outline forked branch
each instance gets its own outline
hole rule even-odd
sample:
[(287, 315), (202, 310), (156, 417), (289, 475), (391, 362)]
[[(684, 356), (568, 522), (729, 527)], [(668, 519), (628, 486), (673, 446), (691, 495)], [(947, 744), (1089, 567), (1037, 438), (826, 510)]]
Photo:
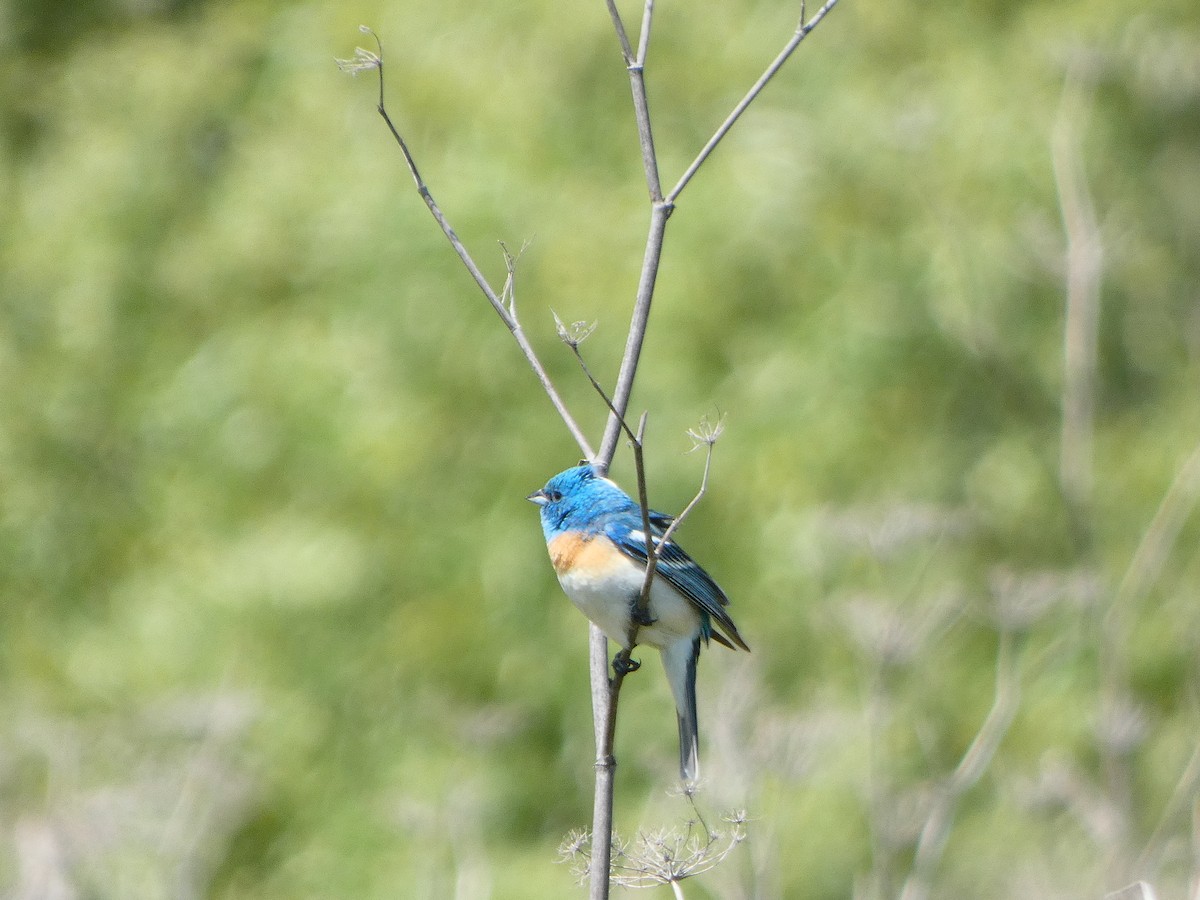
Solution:
[[(637, 615), (632, 618), (626, 649), (620, 655), (627, 661), (636, 640), (640, 624), (649, 621), (649, 594), (662, 553), (675, 532), (703, 497), (707, 490), (713, 447), (724, 430), (723, 416), (713, 425), (705, 418), (697, 427), (687, 432), (694, 442), (693, 450), (706, 446), (706, 456), (701, 484), (696, 494), (680, 513), (674, 516), (662, 535), (654, 536), (651, 524), (644, 465), (644, 435), (647, 416), (643, 412), (636, 433), (628, 424), (591, 371), (578, 346), (595, 330), (595, 323), (577, 322), (566, 324), (554, 312), (554, 318), (559, 337), (572, 351), (584, 374), (613, 415), (617, 417), (621, 428), (629, 440), (634, 458), (647, 564), (644, 581), (638, 598)], [(617, 675), (623, 674), (618, 667)]]
[(644, 73), (655, 0), (646, 0), (636, 56), (614, 0), (606, 0), (607, 5), (628, 70), (646, 178), (651, 200), (651, 219), (630, 329), (616, 384), (612, 395), (614, 410), (607, 423), (597, 462), (603, 470), (611, 463), (622, 428), (619, 420), (626, 414), (636, 374), (662, 252), (666, 224), (682, 192), (733, 126), (808, 36), (835, 6), (838, 0), (827, 0), (811, 18), (806, 18), (806, 8), (802, 1), (798, 26), (783, 48), (721, 124), (667, 195), (662, 194), (651, 128)]
[(801, 3), (800, 21), (793, 36), (742, 99), (738, 103), (702, 149), (675, 186), (665, 197), (665, 202), (673, 204), (696, 173), (745, 111), (774, 77), (812, 30), (816, 28), (836, 4), (838, 0), (827, 0), (811, 19), (805, 20), (805, 4)]
[[(508, 291), (496, 292), (464, 246), (430, 191), (405, 140), (389, 114), (385, 102), (382, 40), (368, 26), (360, 26), (361, 31), (372, 36), (377, 45), (377, 53), (359, 48), (351, 60), (337, 60), (339, 68), (352, 74), (373, 69), (377, 71), (379, 88), (377, 108), (400, 150), (421, 198), (468, 272), (512, 335), (530, 367), (583, 454), (590, 459), (595, 455), (592, 447), (558, 392), (521, 327), (514, 304), (505, 305), (504, 296)], [(505, 251), (506, 264), (511, 284), (513, 258)]]
[[(684, 510), (664, 531), (656, 546), (651, 527), (641, 452), (645, 416), (635, 433), (627, 424), (626, 417), (642, 349), (663, 248), (666, 224), (680, 195), (731, 128), (808, 35), (838, 2), (829, 0), (808, 20), (802, 0), (799, 24), (793, 36), (699, 152), (669, 194), (663, 195), (651, 123), (645, 76), (655, 0), (645, 0), (636, 50), (613, 0), (605, 0), (628, 72), (651, 211), (645, 250), (627, 340), (616, 382), (610, 398), (591, 374), (578, 353), (578, 340), (568, 341), (592, 383), (604, 399), (610, 413), (599, 449), (594, 451), (562, 400), (520, 326), (512, 287), (515, 259), (504, 250), (508, 279), (499, 295), (491, 286), (458, 237), (429, 190), (404, 139), (387, 111), (384, 99), (382, 46), (374, 32), (364, 27), (377, 43), (378, 52), (358, 50), (354, 59), (338, 63), (352, 73), (376, 68), (379, 78), (378, 111), (398, 145), (422, 199), (469, 273), (510, 332), (582, 453), (602, 472), (608, 471), (622, 432), (633, 444), (646, 545), (647, 569), (638, 605), (645, 621), (650, 590), (663, 547), (706, 491), (713, 444), (720, 432), (720, 424), (692, 435), (708, 449), (700, 490)], [(602, 631), (592, 625), (590, 649), (593, 706), (597, 749), (591, 890), (593, 900), (608, 898), (611, 845), (614, 759), (612, 750), (621, 673), (608, 677), (607, 643)], [(629, 643), (634, 646), (638, 625), (635, 621)]]

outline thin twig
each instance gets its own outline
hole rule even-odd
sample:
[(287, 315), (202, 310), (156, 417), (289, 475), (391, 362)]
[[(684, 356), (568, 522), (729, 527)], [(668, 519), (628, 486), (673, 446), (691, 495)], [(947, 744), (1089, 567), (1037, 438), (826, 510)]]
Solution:
[(574, 330), (569, 329), (552, 310), (560, 338), (567, 344), (594, 389), (603, 400), (627, 436), (633, 451), (647, 557), (651, 560), (638, 605), (638, 616), (632, 617), (627, 647), (623, 651), (626, 660), (635, 645), (639, 619), (646, 620), (648, 613), (648, 599), (649, 585), (653, 575), (653, 564), (656, 560), (652, 540), (644, 469), (643, 442), (647, 413), (643, 413), (636, 433), (630, 429), (623, 415), (618, 412), (612, 400), (592, 373), (579, 349), (579, 345), (596, 326), (574, 323)]
[(637, 64), (641, 67), (645, 66), (647, 59), (652, 20), (653, 16), (654, 0), (645, 0), (642, 23), (639, 36), (639, 44), (637, 58)]
[[(574, 323), (574, 332), (570, 329), (554, 314), (558, 334), (572, 351), (582, 370), (594, 389), (603, 400), (629, 439), (634, 459), (647, 562), (646, 574), (637, 605), (637, 615), (632, 616), (626, 646), (619, 655), (627, 661), (634, 647), (641, 622), (649, 621), (649, 594), (661, 550), (656, 550), (649, 515), (650, 510), (645, 476), (643, 450), (647, 413), (641, 416), (637, 432), (633, 431), (591, 371), (578, 347), (594, 326), (586, 326), (581, 323)], [(618, 676), (624, 676), (621, 667), (614, 667)], [(685, 511), (689, 511), (696, 501), (692, 502)], [(707, 479), (707, 464), (706, 460), (705, 482)]]
[(698, 446), (702, 443), (707, 447), (701, 483), (697, 492), (680, 513), (673, 517), (669, 525), (657, 539), (653, 537), (645, 476), (643, 452), (647, 413), (642, 414), (637, 431), (633, 431), (591, 371), (579, 348), (580, 343), (590, 335), (595, 326), (579, 322), (567, 327), (555, 312), (554, 317), (559, 337), (570, 348), (586, 377), (607, 406), (630, 441), (634, 459), (647, 562), (645, 577), (638, 601), (638, 616), (633, 617), (625, 651), (626, 656), (636, 644), (639, 621), (648, 621), (650, 591), (661, 555), (675, 533), (706, 493), (711, 466), (713, 448), (724, 428), (720, 420), (715, 426), (708, 426), (707, 419), (698, 431), (688, 431)]
[(614, 1), (615, 0), (605, 0), (618, 40), (626, 66), (632, 65), (636, 58), (622, 19)]
[[(696, 494), (680, 514), (674, 517), (656, 543), (652, 540), (649, 522), (649, 511), (641, 465), (641, 442), (639, 434), (639, 440), (635, 447), (635, 459), (639, 473), (639, 489), (646, 540), (647, 563), (645, 575), (638, 601), (638, 612), (642, 622), (649, 621), (649, 598), (652, 585), (662, 553), (676, 530), (695, 507), (706, 493), (713, 449), (715, 438), (708, 442), (704, 469), (701, 484)], [(631, 647), (636, 639), (638, 623), (635, 619), (630, 630), (630, 641)], [(645, 414), (641, 423), (644, 427)]]
[[(611, 400), (588, 371), (588, 378), (604, 397), (610, 413), (598, 454), (594, 452), (542, 367), (517, 318), (514, 283), (515, 259), (504, 249), (507, 278), (500, 295), (494, 291), (450, 225), (421, 176), (413, 156), (385, 107), (381, 42), (371, 30), (379, 48), (378, 54), (361, 51), (343, 67), (353, 72), (369, 68), (379, 69), (379, 111), (402, 153), (420, 195), (467, 270), (511, 333), (583, 454), (603, 473), (609, 469), (623, 430), (632, 439), (639, 480), (639, 498), (646, 537), (647, 572), (639, 605), (644, 609), (663, 545), (706, 491), (713, 444), (709, 440), (701, 489), (680, 515), (664, 531), (664, 536), (655, 549), (650, 525), (641, 448), (645, 416), (635, 436), (625, 421), (647, 327), (667, 222), (674, 208), (674, 201), (744, 111), (802, 41), (837, 2), (829, 0), (808, 23), (803, 0), (798, 30), (780, 55), (703, 148), (668, 198), (663, 197), (654, 144), (644, 74), (653, 20), (654, 0), (645, 0), (636, 54), (614, 0), (605, 0), (628, 72), (651, 207), (650, 225), (627, 341)], [(590, 628), (590, 662), (597, 759), (592, 841), (593, 853), (590, 897), (594, 900), (605, 900), (609, 893), (609, 866), (611, 859), (613, 781), (616, 761), (612, 754), (618, 696), (624, 673), (608, 677), (607, 641), (603, 632), (593, 624)], [(636, 625), (629, 642), (632, 648), (636, 638)]]
[(681, 177), (678, 183), (664, 198), (666, 203), (673, 204), (696, 173), (740, 117), (785, 63), (811, 31), (815, 29), (836, 4), (838, 0), (827, 0), (811, 19), (804, 21), (805, 9), (802, 3), (800, 23), (793, 36), (748, 92), (719, 127)]
[(923, 900), (930, 895), (933, 874), (940, 859), (953, 824), (954, 815), (961, 798), (982, 777), (1010, 726), (1019, 706), (1020, 676), (1011, 631), (1001, 630), (996, 664), (995, 693), (992, 707), (956, 768), (940, 787), (921, 831), (911, 870), (901, 893), (901, 900)]
[[(640, 620), (646, 618), (648, 587), (644, 587), (643, 594), (639, 599), (639, 615), (632, 617), (626, 647), (619, 650), (617, 657), (623, 664), (613, 664), (610, 677), (607, 637), (594, 622), (589, 626), (589, 664), (592, 698), (594, 731), (597, 750), (593, 808), (592, 850), (589, 900), (608, 900), (611, 884), (610, 872), (613, 834), (612, 814), (616, 760), (613, 752), (619, 696), (625, 675), (637, 668), (628, 664), (635, 644)], [(632, 431), (588, 366), (578, 346), (595, 329), (595, 324), (575, 323), (569, 327), (553, 312), (559, 337), (571, 349), (586, 377), (610, 410), (610, 416), (628, 436), (633, 448), (647, 553), (651, 553), (651, 537), (642, 452), (646, 415), (642, 416), (637, 434)]]
[[(805, 22), (803, 5), (799, 27), (784, 48), (709, 140), (669, 194), (664, 198), (656, 188), (658, 176), (646, 102), (642, 65), (632, 54), (632, 49), (613, 0), (607, 2), (629, 69), (634, 98), (635, 115), (639, 122), (639, 135), (652, 203), (651, 220), (629, 335), (612, 399), (618, 415), (609, 416), (597, 461), (605, 471), (614, 454), (621, 430), (619, 418), (626, 413), (639, 361), (661, 255), (667, 221), (674, 209), (677, 198), (731, 128), (807, 36), (836, 4), (838, 0), (828, 0), (811, 19)], [(647, 0), (642, 36), (647, 39), (652, 0)], [(641, 124), (644, 115), (646, 124), (645, 130)]]
[(631, 653), (636, 643), (641, 623), (650, 621), (649, 604), (649, 593), (656, 569), (657, 557), (655, 553), (649, 514), (648, 492), (645, 475), (643, 450), (647, 413), (643, 412), (640, 418), (636, 436), (632, 443), (645, 549), (647, 556), (646, 572), (642, 588), (637, 601), (636, 612), (631, 618), (627, 641), (626, 654)]
[(647, 59), (653, 16), (654, 0), (645, 0), (643, 15), (639, 38), (638, 55), (633, 65), (628, 68), (636, 121), (643, 155), (643, 164), (651, 203), (659, 203), (662, 199), (662, 188), (654, 142), (644, 72)]
[(1168, 828), (1187, 804), (1194, 802), (1197, 784), (1200, 779), (1200, 744), (1196, 744), (1192, 753), (1151, 835), (1130, 871), (1136, 875), (1145, 872), (1149, 866), (1152, 855), (1160, 851), (1164, 836)]
[[(667, 221), (674, 209), (674, 201), (743, 112), (803, 40), (837, 2), (829, 0), (811, 21), (806, 22), (804, 0), (802, 0), (799, 29), (781, 54), (705, 146), (667, 199), (663, 197), (652, 133), (644, 73), (653, 13), (653, 0), (644, 0), (642, 27), (636, 57), (614, 0), (605, 0), (628, 71), (645, 173), (651, 201), (651, 219), (627, 341), (611, 401), (606, 399), (610, 413), (594, 464), (604, 473), (610, 466), (622, 432), (630, 432), (625, 420), (640, 359), (661, 258)], [(590, 900), (607, 900), (609, 893), (609, 867), (611, 859), (613, 775), (616, 761), (611, 753), (621, 675), (609, 680), (606, 636), (594, 623), (590, 628), (590, 669), (597, 740), (597, 777), (595, 787), (593, 842), (594, 854), (590, 890)], [(647, 577), (638, 606), (644, 611), (657, 557), (648, 550)], [(647, 540), (649, 544), (648, 510), (642, 486), (640, 496)], [(635, 450), (635, 459), (641, 476), (640, 450)], [(705, 475), (706, 479), (711, 455), (710, 443)]]
[(1100, 295), (1104, 253), (1101, 234), (1084, 173), (1081, 145), (1090, 93), (1079, 70), (1084, 63), (1076, 59), (1068, 69), (1052, 140), (1052, 167), (1066, 238), (1066, 299), (1059, 478), (1078, 530), (1085, 534), (1093, 487), (1093, 443), (1098, 324), (1100, 315)]
[(373, 30), (363, 26), (361, 30), (371, 35), (377, 43), (378, 51), (375, 55), (359, 49), (353, 61), (338, 63), (344, 69), (353, 73), (370, 68), (377, 69), (379, 86), (377, 110), (387, 126), (400, 150), (419, 193), (436, 222), (477, 285), (510, 332), (541, 385), (584, 456), (592, 459), (594, 452), (589, 442), (562, 399), (525, 334), (516, 316), (515, 305), (510, 308), (505, 305), (502, 294), (497, 294), (462, 243), (434, 198), (419, 171), (414, 157), (387, 110), (385, 102), (383, 56), (381, 40)]
[[(1145, 530), (1125, 572), (1101, 618), (1099, 629), (1101, 677), (1100, 716), (1118, 706), (1129, 681), (1125, 636), (1129, 633), (1128, 617), (1161, 576), (1186, 524), (1200, 506), (1200, 443), (1180, 466)], [(1112, 751), (1111, 743), (1106, 741), (1100, 746), (1110, 779), (1121, 778), (1120, 783), (1110, 786), (1110, 795), (1121, 799), (1128, 796), (1128, 777), (1123, 759)], [(1164, 811), (1163, 818), (1138, 860), (1135, 871), (1143, 867), (1160, 834), (1168, 813)], [(1187, 777), (1194, 781), (1194, 756), (1186, 771)], [(1195, 899), (1200, 900), (1200, 880), (1197, 880)]]
[(629, 77), (636, 122), (643, 159), (643, 165), (651, 203), (659, 203), (662, 199), (661, 184), (653, 138), (644, 73), (648, 52), (654, 5), (653, 0), (645, 0), (636, 55), (614, 0), (606, 0), (607, 5), (620, 46)]
[(706, 493), (709, 478), (713, 449), (724, 428), (722, 414), (715, 425), (709, 425), (706, 415), (702, 421), (699, 431), (689, 430), (687, 434), (697, 442), (692, 451), (702, 444), (706, 446), (706, 457), (700, 486), (696, 494), (680, 513), (674, 517), (662, 536), (658, 554), (661, 555), (662, 548), (670, 539), (678, 527), (682, 524)]
[(517, 319), (516, 302), (516, 269), (517, 263), (529, 246), (530, 241), (525, 241), (520, 249), (515, 255), (511, 253), (504, 241), (499, 242), (504, 259), (506, 271), (506, 278), (500, 294), (501, 301), (506, 301), (506, 307), (512, 318)]
[(1119, 617), (1129, 608), (1134, 607), (1147, 594), (1161, 574), (1183, 527), (1200, 504), (1200, 444), (1197, 445), (1176, 473), (1146, 529), (1118, 586), (1110, 608), (1106, 614), (1109, 629), (1116, 632), (1124, 623)]

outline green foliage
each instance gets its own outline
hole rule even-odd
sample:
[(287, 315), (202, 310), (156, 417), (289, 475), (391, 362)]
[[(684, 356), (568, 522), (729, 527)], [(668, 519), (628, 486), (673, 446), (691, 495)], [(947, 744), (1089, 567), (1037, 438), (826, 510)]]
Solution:
[[(554, 585), (527, 493), (578, 456), (514, 346), (429, 219), (375, 110), (375, 81), (338, 73), (367, 21), (384, 39), (389, 104), (443, 209), (497, 284), (504, 274), (496, 239), (519, 248), (518, 310), (551, 373), (590, 434), (606, 413), (555, 337), (551, 313), (600, 323), (584, 348), (594, 372), (611, 379), (623, 345), (648, 213), (626, 82), (603, 5), (518, 4), (12, 3), (0, 11), (0, 391), (0, 830), (0, 887), (15, 896), (170, 897), (569, 897), (571, 873), (553, 864), (561, 837), (590, 820), (591, 737), (584, 623)], [(1200, 439), (1200, 67), (1200, 8), (1185, 2), (973, 2), (933, 7), (842, 1), (686, 190), (672, 221), (634, 409), (649, 409), (648, 478), (658, 508), (681, 509), (700, 477), (685, 430), (716, 409), (729, 414), (709, 493), (680, 538), (727, 588), (753, 656), (706, 653), (699, 687), (709, 802), (749, 810), (748, 842), (688, 896), (893, 897), (906, 884), (931, 802), (965, 754), (992, 704), (999, 633), (1012, 635), (1022, 690), (1014, 718), (982, 776), (963, 792), (932, 880), (934, 897), (1097, 897), (1141, 877), (1182, 896), (1196, 783), (1199, 485), (1185, 465)], [(670, 184), (795, 27), (796, 8), (738, 1), (704, 8), (660, 2), (648, 76), (664, 179)], [(1051, 150), (1069, 70), (1085, 99), (1077, 145), (1104, 252), (1095, 385), (1094, 488), (1080, 509), (1064, 499), (1061, 470), (1066, 238)], [(687, 816), (670, 787), (676, 738), (666, 689), (653, 662), (627, 685), (619, 734), (618, 828), (631, 835)]]

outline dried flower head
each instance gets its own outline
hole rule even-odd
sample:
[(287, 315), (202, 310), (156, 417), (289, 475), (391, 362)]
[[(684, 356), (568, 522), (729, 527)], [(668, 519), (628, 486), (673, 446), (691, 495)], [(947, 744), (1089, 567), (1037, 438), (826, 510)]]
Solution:
[(564, 323), (555, 311), (551, 310), (555, 323), (558, 337), (566, 344), (573, 349), (577, 347), (590, 336), (597, 326), (598, 322), (575, 321), (569, 324)]
[(722, 434), (725, 427), (725, 415), (718, 412), (717, 420), (714, 422), (705, 414), (695, 428), (688, 429), (686, 433), (693, 441), (693, 446), (689, 452), (704, 446), (712, 447)]
[[(350, 59), (335, 59), (338, 68), (354, 76), (363, 71), (378, 69), (382, 68), (381, 49), (376, 53), (360, 47), (355, 50), (354, 57)], [(362, 33), (372, 35), (379, 47), (379, 38), (369, 26), (363, 25), (359, 27)]]

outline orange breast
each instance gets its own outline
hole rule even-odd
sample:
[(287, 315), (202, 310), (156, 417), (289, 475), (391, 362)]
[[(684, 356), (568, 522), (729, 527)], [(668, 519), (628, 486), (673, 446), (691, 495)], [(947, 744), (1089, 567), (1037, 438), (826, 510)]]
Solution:
[(548, 547), (552, 563), (557, 573), (561, 575), (574, 571), (598, 574), (624, 564), (625, 560), (617, 549), (606, 538), (570, 532), (558, 536), (551, 541)]

